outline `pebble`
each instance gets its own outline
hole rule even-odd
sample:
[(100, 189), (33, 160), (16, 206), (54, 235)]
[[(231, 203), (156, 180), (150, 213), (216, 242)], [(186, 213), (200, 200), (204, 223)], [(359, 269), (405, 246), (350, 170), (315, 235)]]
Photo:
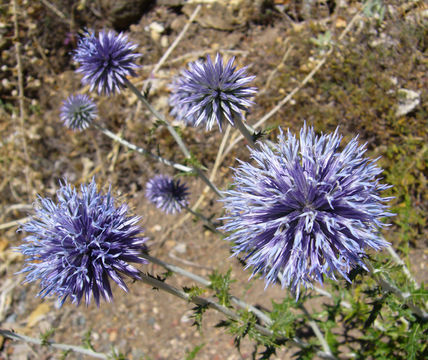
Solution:
[(117, 330), (112, 330), (109, 335), (109, 341), (111, 342), (115, 342), (117, 338), (118, 334)]
[(160, 45), (165, 48), (168, 47), (169, 43), (168, 38), (166, 35), (163, 35), (160, 40)]

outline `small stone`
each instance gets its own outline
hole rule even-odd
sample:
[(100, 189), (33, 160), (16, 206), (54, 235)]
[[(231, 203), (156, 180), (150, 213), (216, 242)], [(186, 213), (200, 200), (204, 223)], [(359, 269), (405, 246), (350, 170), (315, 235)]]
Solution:
[(175, 251), (180, 254), (184, 254), (186, 252), (187, 248), (186, 244), (184, 243), (181, 243), (177, 244), (174, 248)]
[(397, 118), (398, 117), (403, 116), (411, 112), (419, 105), (420, 101), (420, 92), (415, 91), (402, 88), (398, 90), (398, 106), (395, 114)]
[(118, 332), (116, 330), (112, 330), (109, 335), (109, 341), (111, 342), (115, 342), (117, 339)]
[(149, 27), (150, 30), (156, 32), (160, 34), (164, 32), (165, 28), (164, 27), (161, 23), (155, 22), (154, 22), (150, 24)]
[(168, 47), (169, 44), (168, 37), (165, 35), (161, 37), (160, 41), (160, 45), (165, 48)]
[(186, 22), (186, 20), (184, 16), (176, 16), (172, 22), (171, 22), (170, 26), (172, 30), (177, 32), (181, 31), (181, 29), (185, 26)]

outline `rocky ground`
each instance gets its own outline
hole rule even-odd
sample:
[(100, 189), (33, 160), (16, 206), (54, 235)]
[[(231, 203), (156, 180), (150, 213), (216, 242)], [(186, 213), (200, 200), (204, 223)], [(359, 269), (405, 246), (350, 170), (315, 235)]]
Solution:
[[(386, 182), (394, 184), (392, 210), (398, 214), (385, 235), (407, 262), (418, 281), (428, 281), (426, 232), (428, 151), (427, 146), (428, 107), (427, 82), (427, 10), (423, 2), (375, 1), (363, 11), (360, 1), (302, 1), (286, 0), (264, 1), (206, 1), (195, 15), (196, 1), (145, 1), (125, 2), (119, 1), (13, 0), (0, 5), (1, 96), (0, 111), (1, 144), (0, 149), (0, 321), (1, 327), (37, 338), (50, 329), (54, 328), (53, 341), (79, 345), (88, 336), (96, 351), (109, 352), (113, 345), (129, 359), (191, 359), (191, 353), (199, 349), (195, 359), (255, 359), (253, 344), (244, 339), (240, 352), (235, 348), (232, 336), (213, 326), (222, 319), (221, 315), (208, 311), (200, 333), (192, 325), (192, 305), (138, 283), (129, 283), (130, 294), (114, 289), (115, 302), (108, 304), (75, 307), (67, 303), (59, 310), (52, 299), (37, 299), (38, 284), (21, 284), (22, 276), (14, 273), (22, 268), (23, 258), (12, 249), (19, 244), (24, 234), (16, 233), (17, 221), (24, 221), (37, 194), (54, 197), (60, 178), (79, 185), (95, 176), (98, 184), (112, 184), (114, 192), (122, 201), (128, 201), (136, 214), (141, 214), (151, 250), (158, 257), (206, 277), (215, 269), (225, 272), (231, 267), (234, 280), (231, 292), (249, 302), (271, 309), (270, 299), (280, 301), (286, 291), (274, 286), (265, 291), (263, 281), (247, 281), (249, 275), (235, 259), (231, 259), (228, 244), (187, 215), (165, 216), (144, 199), (145, 182), (155, 174), (172, 171), (114, 143), (93, 128), (77, 134), (63, 127), (59, 118), (61, 103), (70, 93), (85, 92), (71, 57), (79, 31), (85, 28), (100, 30), (113, 27), (118, 31), (126, 31), (142, 55), (138, 77), (131, 80), (137, 87), (150, 86), (149, 99), (160, 112), (168, 113), (169, 83), (187, 63), (219, 52), (227, 58), (235, 56), (238, 67), (248, 66), (248, 72), (256, 76), (255, 85), (260, 89), (248, 121), (253, 124), (290, 94), (293, 94), (263, 127), (274, 130), (267, 136), (275, 137), (277, 125), (297, 131), (304, 120), (320, 131), (333, 131), (338, 124), (347, 141), (359, 132), (361, 141), (367, 142), (370, 156), (382, 156), (380, 163), (385, 169)], [(95, 96), (103, 125), (132, 142), (150, 149), (158, 147), (165, 157), (183, 163), (183, 158), (166, 130), (154, 127), (154, 120), (127, 90), (114, 97)], [(190, 128), (181, 127), (182, 135), (192, 152), (209, 170), (213, 168), (223, 133)], [(61, 353), (38, 346), (14, 342), (0, 337), (0, 359), (60, 359)], [(199, 203), (199, 209), (215, 219), (221, 216), (222, 210), (214, 195), (204, 191), (203, 183), (194, 178), (185, 178), (191, 189), (191, 204)], [(219, 188), (227, 188), (236, 158), (247, 159), (248, 153), (242, 141), (223, 160), (213, 178)], [(165, 61), (157, 67), (162, 56), (178, 37), (192, 15), (194, 20)], [(276, 359), (288, 359), (297, 349), (287, 348), (278, 352)], [(191, 285), (188, 280), (174, 276), (170, 281), (179, 287)], [(152, 265), (142, 270), (161, 274), (163, 269)], [(326, 300), (322, 298), (310, 305), (317, 309)], [(67, 358), (80, 359), (79, 355), (71, 354)]]

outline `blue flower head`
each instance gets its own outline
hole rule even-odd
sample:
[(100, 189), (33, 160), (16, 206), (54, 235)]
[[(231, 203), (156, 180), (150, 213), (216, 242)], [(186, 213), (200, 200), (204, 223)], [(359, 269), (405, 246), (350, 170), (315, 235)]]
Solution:
[(135, 279), (140, 279), (139, 271), (130, 262), (143, 264), (147, 262), (139, 255), (145, 248), (144, 243), (147, 239), (138, 235), (143, 231), (138, 225), (139, 217), (129, 216), (127, 205), (116, 206), (110, 191), (105, 195), (97, 191), (97, 187), (93, 179), (89, 185), (82, 185), (80, 193), (66, 182), (62, 184), (57, 194), (58, 202), (54, 203), (51, 199), (39, 197), (39, 201), (35, 209), (36, 214), (31, 220), (21, 226), (20, 230), (29, 233), (24, 242), (18, 249), (26, 256), (26, 266), (20, 273), (27, 273), (25, 283), (40, 280), (41, 289), (38, 295), (42, 297), (49, 295), (56, 295), (61, 304), (69, 297), (77, 306), (84, 299), (88, 305), (93, 294), (97, 306), (102, 298), (110, 302), (113, 298), (110, 284), (111, 279), (124, 290), (128, 290), (122, 275)]
[(171, 115), (177, 119), (193, 126), (204, 124), (207, 130), (211, 130), (216, 122), (219, 128), (222, 132), (223, 125), (226, 120), (234, 127), (234, 117), (244, 118), (242, 112), (247, 110), (253, 103), (249, 98), (253, 97), (257, 89), (248, 85), (256, 77), (247, 75), (246, 68), (242, 68), (236, 71), (233, 58), (229, 60), (226, 66), (223, 65), (223, 58), (217, 53), (214, 64), (208, 55), (206, 62), (193, 62), (188, 65), (188, 70), (182, 71), (181, 76), (176, 79), (171, 86), (172, 90), (172, 94), (170, 97)]
[(148, 181), (146, 185), (146, 196), (150, 202), (154, 203), (158, 208), (162, 209), (165, 213), (169, 213), (173, 214), (182, 210), (182, 208), (188, 206), (188, 198), (189, 194), (187, 186), (184, 184), (180, 183), (180, 180), (176, 180), (164, 175), (158, 175)]
[(134, 61), (142, 55), (134, 52), (138, 45), (129, 42), (127, 37), (124, 33), (117, 34), (113, 31), (102, 31), (97, 36), (92, 32), (88, 32), (81, 37), (74, 55), (74, 60), (81, 64), (77, 71), (83, 74), (82, 83), (90, 85), (90, 90), (97, 89), (98, 93), (104, 93), (108, 95), (112, 93), (119, 92), (121, 88), (125, 87), (125, 81), (127, 76), (136, 76), (134, 69), (138, 68)]
[(65, 126), (73, 130), (81, 131), (89, 127), (92, 122), (96, 119), (97, 115), (97, 105), (86, 95), (78, 94), (69, 96), (63, 103), (60, 117), (63, 122)]
[(381, 197), (380, 192), (390, 187), (379, 183), (379, 176), (382, 171), (373, 161), (363, 156), (366, 150), (365, 145), (359, 145), (355, 136), (341, 151), (339, 147), (342, 139), (337, 130), (333, 134), (316, 136), (312, 127), (308, 129), (305, 125), (300, 132), (299, 140), (289, 132), (285, 136), (281, 131), (276, 144), (270, 145), (259, 143), (260, 148), (251, 150), (251, 156), (255, 164), (240, 162), (240, 166), (235, 170), (233, 188), (225, 192), (226, 224), (223, 229), (230, 232), (227, 240), (234, 242), (234, 255), (245, 254), (244, 259), (253, 270), (253, 275), (258, 274), (265, 278), (266, 286), (279, 281), (283, 287), (288, 286), (298, 297), (300, 285), (310, 286), (314, 280), (322, 283), (324, 276), (336, 281), (335, 272), (349, 281), (348, 274), (352, 267), (360, 266), (365, 268), (362, 259), (367, 248), (378, 250), (389, 244), (379, 235), (379, 228), (383, 226), (380, 218), (392, 215), (384, 202), (391, 199)]

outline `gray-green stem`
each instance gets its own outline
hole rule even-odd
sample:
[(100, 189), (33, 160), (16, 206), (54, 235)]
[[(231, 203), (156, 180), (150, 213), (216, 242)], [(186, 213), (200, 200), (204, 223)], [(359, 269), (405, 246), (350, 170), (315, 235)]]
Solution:
[(154, 154), (143, 148), (131, 143), (115, 134), (107, 129), (103, 127), (98, 124), (93, 124), (95, 128), (99, 130), (105, 135), (130, 149), (147, 156), (158, 161), (163, 164), (174, 167), (178, 170), (185, 172), (191, 172), (194, 170), (187, 166), (177, 163), (171, 161)]
[(192, 210), (190, 207), (186, 206), (187, 207), (184, 207), (187, 212), (188, 210), (188, 212), (202, 220), (207, 227), (211, 230), (219, 235), (224, 236), (224, 234), (216, 228), (212, 221), (200, 213), (200, 212)]
[[(211, 283), (210, 281), (175, 265), (167, 263), (155, 257), (150, 256), (149, 254), (143, 253), (142, 257), (153, 263), (163, 267), (163, 268), (177, 274), (188, 278), (201, 284), (206, 287), (210, 287)], [(229, 297), (233, 303), (239, 307), (253, 313), (260, 321), (268, 326), (272, 325), (272, 321), (267, 315), (257, 308), (232, 295)], [(322, 351), (318, 351), (317, 354), (320, 358), (332, 360), (338, 360), (330, 352)], [(219, 307), (212, 307), (215, 309), (236, 320), (235, 316), (239, 316), (232, 312), (235, 315), (230, 316), (230, 310), (217, 304)], [(292, 339), (287, 339), (300, 348), (304, 348), (309, 345), (296, 337)], [(189, 295), (177, 289), (173, 290), (167, 291), (182, 298), (183, 299), (189, 300)], [(274, 335), (271, 331), (259, 325), (255, 326), (263, 335), (270, 336)], [(215, 304), (216, 303), (204, 298), (203, 301), (209, 301)], [(221, 311), (225, 309), (229, 312), (228, 313)], [(177, 295), (176, 290), (181, 292)], [(265, 329), (261, 332), (260, 328)], [(204, 303), (199, 305), (205, 305)]]
[[(154, 287), (161, 290), (165, 291), (182, 299), (193, 303), (199, 305), (214, 309), (222, 313), (233, 320), (240, 321), (240, 316), (233, 311), (226, 307), (221, 305), (210, 299), (197, 296), (192, 296), (181, 290), (165, 282), (145, 274), (141, 274), (141, 280), (145, 283)], [(260, 325), (256, 324), (255, 327), (260, 333), (266, 336), (271, 337), (273, 336), (273, 332), (270, 330)]]
[(234, 119), (235, 124), (238, 129), (244, 137), (248, 142), (251, 147), (255, 149), (256, 145), (253, 139), (253, 137), (248, 130), (246, 125), (244, 124), (239, 116), (235, 116)]
[[(191, 155), (181, 138), (172, 125), (167, 121), (163, 115), (153, 108), (146, 98), (129, 80), (125, 79), (125, 84), (137, 97), (158, 120), (166, 127), (187, 159), (191, 159)], [(221, 198), (223, 196), (213, 183), (212, 183), (198, 167), (193, 167), (193, 169), (200, 178)]]
[(5, 329), (0, 329), (0, 335), (9, 338), (13, 340), (17, 340), (38, 345), (48, 346), (57, 349), (67, 351), (71, 351), (89, 356), (100, 359), (110, 359), (111, 357), (106, 354), (97, 352), (78, 346), (58, 343), (48, 340), (44, 342), (40, 339), (33, 338), (28, 336), (19, 334)]
[(372, 265), (369, 261), (365, 261), (365, 265), (366, 265), (369, 271), (373, 276), (376, 281), (383, 291), (389, 292), (395, 295), (401, 301), (406, 305), (407, 305), (412, 312), (417, 315), (425, 321), (428, 321), (428, 313), (424, 310), (415, 305), (409, 293), (404, 293), (394, 285), (387, 280), (378, 270), (374, 269)]

